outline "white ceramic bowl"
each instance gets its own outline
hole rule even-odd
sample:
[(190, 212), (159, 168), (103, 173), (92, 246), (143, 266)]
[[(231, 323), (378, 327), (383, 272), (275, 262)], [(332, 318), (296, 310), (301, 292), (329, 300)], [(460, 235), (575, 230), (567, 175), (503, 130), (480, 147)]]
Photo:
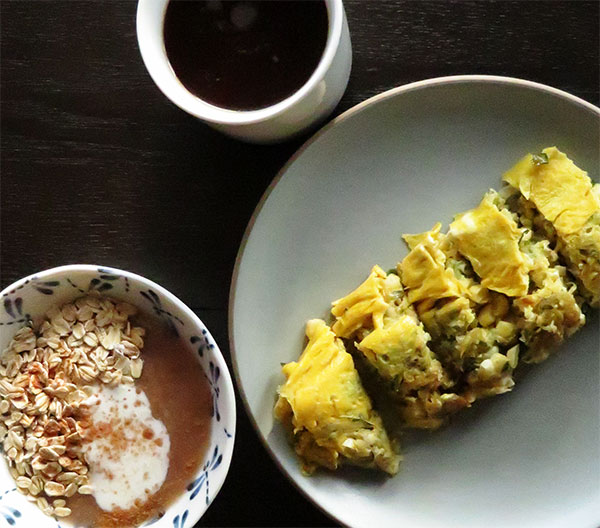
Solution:
[(329, 19), (329, 29), (324, 51), (320, 62), (308, 81), (289, 97), (267, 108), (248, 111), (234, 111), (211, 105), (189, 92), (178, 79), (169, 62), (164, 45), (163, 26), (165, 14), (169, 0), (139, 0), (136, 25), (139, 48), (146, 67), (150, 75), (163, 94), (184, 111), (204, 121), (215, 129), (242, 140), (259, 143), (272, 143), (293, 137), (316, 125), (331, 113), (345, 91), (350, 73), (352, 58), (350, 36), (342, 0), (325, 0)]
[[(168, 507), (164, 517), (146, 522), (156, 527), (185, 528), (193, 526), (206, 510), (221, 488), (229, 468), (234, 444), (236, 417), (234, 390), (228, 369), (216, 343), (205, 326), (191, 310), (172, 294), (157, 284), (136, 274), (112, 268), (90, 265), (68, 265), (40, 272), (22, 279), (9, 286), (0, 293), (0, 350), (4, 350), (15, 332), (31, 319), (37, 324), (52, 305), (69, 302), (91, 290), (99, 291), (158, 315), (175, 328), (197, 353), (197, 357), (211, 386), (213, 399), (213, 412), (209, 447), (196, 477), (176, 501)], [(15, 489), (14, 481), (8, 471), (7, 465), (3, 459), (0, 463), (0, 525), (7, 524), (16, 528), (57, 528), (57, 520), (46, 516)], [(61, 518), (59, 525), (63, 527), (73, 526)]]
[(390, 479), (365, 471), (320, 472), (309, 479), (303, 475), (281, 425), (272, 419), (276, 388), (284, 379), (279, 364), (299, 358), (306, 319), (328, 316), (331, 301), (348, 293), (367, 277), (373, 263), (389, 270), (407, 253), (400, 235), (425, 231), (441, 220), (446, 227), (454, 214), (476, 206), (489, 187), (500, 188), (502, 174), (524, 155), (555, 144), (598, 181), (600, 109), (559, 90), (526, 81), (490, 76), (459, 76), (418, 82), (385, 92), (351, 109), (316, 134), (286, 165), (261, 201), (249, 225), (235, 269), (230, 302), (230, 342), (238, 386), (257, 429), (276, 462), (305, 495), (340, 523), (356, 527), (467, 528), (597, 528), (600, 524), (600, 377), (598, 312), (589, 314), (587, 325), (546, 362), (531, 369), (511, 393), (480, 402), (459, 414), (449, 427), (431, 434), (407, 435), (403, 440), (404, 460), (399, 474)]

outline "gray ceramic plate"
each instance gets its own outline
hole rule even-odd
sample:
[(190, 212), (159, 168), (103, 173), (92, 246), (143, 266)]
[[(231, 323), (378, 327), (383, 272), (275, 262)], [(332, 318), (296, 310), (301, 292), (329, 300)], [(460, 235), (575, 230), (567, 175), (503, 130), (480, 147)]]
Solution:
[(283, 381), (279, 363), (296, 359), (302, 350), (304, 322), (309, 318), (327, 316), (329, 303), (359, 285), (375, 262), (387, 270), (407, 253), (400, 234), (427, 230), (438, 220), (447, 225), (455, 213), (476, 206), (487, 188), (500, 186), (501, 175), (526, 153), (556, 144), (598, 181), (599, 109), (561, 91), (521, 80), (482, 76), (462, 76), (420, 82), (388, 91), (353, 108), (315, 135), (285, 167), (258, 206), (239, 254), (231, 292), (230, 332), (236, 375), (248, 410), (263, 440), (277, 463), (302, 492), (341, 523), (353, 526), (386, 526), (468, 528), (496, 527), (597, 527), (600, 523), (600, 397), (599, 328), (597, 312), (589, 317), (587, 326), (567, 343), (557, 355), (531, 371), (511, 393), (475, 405), (444, 430), (405, 438), (402, 471), (394, 478), (382, 478), (369, 472), (348, 469), (336, 474), (322, 472), (310, 478), (302, 476), (296, 459), (272, 413), (276, 388)]

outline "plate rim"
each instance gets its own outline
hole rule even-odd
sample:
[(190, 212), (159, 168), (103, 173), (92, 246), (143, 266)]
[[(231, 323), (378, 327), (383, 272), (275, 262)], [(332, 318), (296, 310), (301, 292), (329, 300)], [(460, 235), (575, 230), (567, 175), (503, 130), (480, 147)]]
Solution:
[(600, 120), (600, 107), (570, 93), (548, 85), (529, 80), (506, 76), (470, 74), (468, 75), (456, 75), (431, 78), (397, 86), (370, 97), (346, 110), (319, 129), (301, 145), (278, 171), (261, 196), (245, 228), (236, 257), (230, 285), (228, 304), (228, 342), (234, 379), (246, 414), (255, 432), (263, 446), (278, 469), (300, 494), (325, 515), (341, 526), (347, 526), (344, 522), (329, 511), (300, 486), (279, 460), (276, 454), (260, 430), (247, 398), (238, 367), (237, 354), (233, 336), (234, 322), (234, 310), (239, 271), (249, 237), (260, 214), (271, 193), (292, 164), (317, 140), (335, 126), (372, 105), (401, 94), (441, 85), (468, 83), (497, 84), (526, 88), (555, 96), (575, 104), (592, 113)]

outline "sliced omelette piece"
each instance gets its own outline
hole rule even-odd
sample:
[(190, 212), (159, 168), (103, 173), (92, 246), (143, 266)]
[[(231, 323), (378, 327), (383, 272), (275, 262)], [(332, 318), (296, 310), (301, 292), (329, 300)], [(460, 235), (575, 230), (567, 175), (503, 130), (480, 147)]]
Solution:
[(408, 299), (410, 303), (416, 303), (425, 300), (461, 297), (468, 290), (460, 281), (452, 269), (446, 266), (448, 259), (444, 249), (445, 235), (440, 233), (441, 224), (437, 223), (431, 230), (420, 234), (403, 236), (411, 250), (399, 266), (398, 270), (401, 274), (403, 283), (408, 292)]
[(371, 367), (384, 382), (388, 392), (395, 401), (404, 426), (409, 428), (436, 429), (445, 423), (450, 415), (467, 405), (465, 401), (451, 391), (453, 383), (433, 351), (428, 346), (431, 337), (425, 330), (414, 309), (403, 294), (399, 278), (395, 274), (390, 274), (399, 286), (396, 296), (389, 304), (382, 321), (382, 325), (368, 333), (361, 341), (356, 343), (356, 348)]
[(488, 289), (502, 293), (510, 297), (526, 296), (529, 285), (528, 264), (519, 247), (519, 240), (523, 233), (508, 211), (502, 211), (494, 204), (494, 193), (487, 193), (477, 208), (458, 215), (449, 227), (449, 236), (459, 252), (470, 262), (474, 270), (481, 279), (481, 284)]
[(405, 288), (408, 300), (414, 307), (427, 332), (432, 336), (436, 349), (445, 368), (449, 370), (451, 376), (455, 378), (460, 374), (460, 367), (455, 363), (461, 359), (453, 353), (456, 336), (465, 333), (476, 324), (476, 316), (475, 303), (469, 293), (468, 285), (463, 278), (463, 269), (456, 265), (452, 266), (449, 256), (447, 238), (440, 230), (442, 225), (438, 222), (431, 230), (420, 234), (402, 235), (410, 249), (408, 255), (396, 266)]
[(524, 362), (538, 363), (544, 360), (565, 340), (585, 324), (585, 317), (575, 296), (577, 286), (570, 281), (566, 269), (558, 263), (558, 255), (550, 246), (549, 241), (534, 235), (533, 231), (528, 230), (520, 240), (520, 247), (530, 261), (530, 280), (531, 284), (528, 294), (514, 299), (514, 308), (518, 316), (518, 323), (521, 333), (520, 339), (527, 346), (523, 358)]
[(543, 150), (541, 155), (528, 154), (503, 176), (503, 180), (513, 189), (513, 195), (508, 197), (508, 202), (512, 209), (518, 213), (523, 224), (548, 238), (568, 264), (569, 269), (579, 281), (580, 291), (587, 301), (593, 307), (600, 307), (600, 190), (598, 185), (593, 185), (586, 172), (579, 168), (564, 154), (555, 147), (550, 147)]
[(391, 308), (384, 318), (383, 327), (374, 330), (356, 344), (356, 348), (382, 381), (388, 393), (395, 402), (404, 426), (409, 428), (436, 429), (445, 423), (450, 415), (467, 405), (465, 400), (451, 392), (452, 382), (439, 361), (427, 344), (431, 337), (425, 331), (411, 306), (406, 303), (402, 310), (395, 307)]
[[(514, 316), (513, 322), (519, 329), (520, 339), (526, 346), (521, 358), (527, 362), (538, 362), (544, 360), (567, 337), (579, 328), (585, 320), (573, 294), (573, 289), (568, 286), (563, 268), (556, 265), (557, 256), (549, 247), (548, 242), (538, 238), (532, 238), (532, 231), (519, 226), (500, 195), (495, 190), (490, 190), (477, 208), (457, 216), (455, 221), (450, 225), (449, 236), (459, 252), (469, 260), (484, 285), (507, 296)], [(485, 314), (480, 313), (480, 322)]]
[(437, 223), (430, 231), (417, 235), (403, 235), (411, 251), (397, 266), (398, 271), (407, 294), (407, 299), (414, 306), (419, 317), (437, 345), (447, 352), (453, 349), (457, 336), (463, 335), (470, 329), (477, 325), (477, 310), (489, 302), (490, 298), (489, 291), (472, 278), (473, 273), (468, 263), (457, 255), (446, 234), (440, 232), (441, 224)]
[(390, 474), (397, 473), (400, 458), (389, 439), (380, 417), (373, 408), (370, 400), (362, 385), (350, 354), (346, 352), (342, 342), (321, 319), (309, 320), (306, 326), (307, 345), (298, 361), (286, 364), (282, 369), (287, 379), (278, 391), (279, 397), (275, 407), (275, 415), (288, 429), (292, 436), (296, 452), (302, 460), (304, 472), (312, 474), (319, 465), (335, 471), (341, 464), (378, 468)]
[[(510, 306), (505, 295), (491, 290), (478, 281), (472, 266), (458, 253), (453, 238), (441, 233), (438, 224), (430, 231), (420, 235), (404, 235), (412, 252), (397, 266), (408, 293), (408, 299), (414, 299), (416, 311), (425, 328), (432, 336), (431, 348), (437, 353), (442, 364), (456, 382), (465, 385), (459, 394), (470, 403), (481, 397), (507, 392), (514, 384), (512, 377), (513, 367), (505, 353), (517, 344), (518, 330), (510, 313)], [(418, 256), (425, 253), (432, 257), (425, 268)], [(440, 276), (446, 282), (452, 284), (452, 290), (440, 286)]]
[(412, 308), (408, 304), (404, 310), (390, 310), (390, 314), (385, 317), (383, 326), (372, 331), (355, 346), (370, 364), (374, 367), (382, 378), (390, 383), (400, 398), (413, 391), (427, 387), (435, 389), (448, 382), (447, 377), (441, 365), (427, 345), (430, 337), (425, 331)]
[(335, 319), (332, 329), (338, 337), (349, 338), (359, 332), (381, 327), (383, 323), (383, 316), (396, 292), (401, 289), (398, 277), (393, 275), (388, 276), (377, 264), (372, 270), (368, 278), (357, 288), (346, 296), (333, 302), (331, 312)]
[(451, 382), (439, 361), (427, 345), (431, 337), (425, 331), (414, 310), (406, 299), (399, 276), (393, 273), (386, 274), (379, 266), (375, 266), (366, 281), (345, 297), (334, 302), (332, 312), (336, 320), (332, 327), (337, 336), (355, 339), (356, 350), (381, 380), (396, 403), (405, 426), (434, 429), (442, 425), (448, 415), (460, 407), (456, 395), (449, 394), (442, 396), (439, 390), (450, 387)]

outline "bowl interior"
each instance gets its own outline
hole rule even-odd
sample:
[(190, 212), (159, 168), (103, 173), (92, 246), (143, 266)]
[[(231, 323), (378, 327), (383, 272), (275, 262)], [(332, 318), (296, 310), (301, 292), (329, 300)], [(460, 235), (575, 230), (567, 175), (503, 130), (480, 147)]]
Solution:
[[(184, 492), (167, 510), (162, 518), (153, 522), (153, 527), (191, 525), (199, 519), (215, 497), (224, 481), (230, 462), (233, 448), (235, 429), (235, 403), (231, 378), (217, 345), (208, 330), (189, 308), (162, 287), (137, 275), (117, 269), (94, 266), (74, 265), (48, 270), (19, 281), (1, 293), (0, 320), (0, 350), (4, 350), (16, 331), (30, 320), (38, 324), (51, 306), (64, 304), (90, 291), (96, 291), (111, 297), (128, 302), (149, 313), (153, 313), (178, 332), (194, 352), (210, 384), (213, 400), (211, 436), (205, 458), (195, 478)], [(14, 482), (8, 471), (6, 464), (3, 460), (0, 464), (0, 520), (3, 515), (9, 524), (19, 526), (57, 526), (56, 521), (46, 516), (15, 490)], [(61, 520), (60, 526), (71, 526), (68, 522)]]
[(304, 322), (312, 317), (326, 317), (331, 301), (346, 294), (365, 279), (374, 263), (388, 270), (407, 253), (400, 235), (428, 230), (439, 220), (447, 226), (454, 214), (476, 206), (489, 187), (500, 188), (502, 174), (524, 155), (555, 144), (598, 181), (599, 112), (571, 98), (528, 84), (511, 81), (465, 79), (421, 86), (391, 94), (355, 110), (324, 131), (291, 162), (260, 208), (238, 263), (230, 309), (230, 332), (235, 364), (247, 406), (273, 456), (300, 489), (339, 521), (351, 526), (398, 525), (421, 527), (597, 526), (600, 521), (599, 443), (600, 417), (598, 313), (589, 315), (587, 326), (547, 362), (535, 368), (509, 394), (483, 402), (464, 412), (446, 429), (429, 435), (407, 435), (404, 441), (404, 461), (400, 473), (392, 479), (349, 469), (335, 475), (325, 472), (305, 478), (280, 426), (272, 420), (276, 388), (283, 380), (279, 364), (296, 359), (302, 350)]

